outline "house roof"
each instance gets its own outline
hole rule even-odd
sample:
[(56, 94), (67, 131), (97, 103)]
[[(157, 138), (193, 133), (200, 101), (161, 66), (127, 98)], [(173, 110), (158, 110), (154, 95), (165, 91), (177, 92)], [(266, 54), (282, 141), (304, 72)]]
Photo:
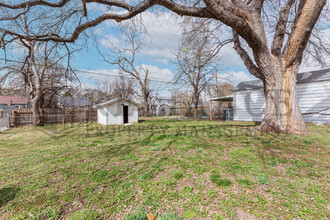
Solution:
[[(297, 84), (308, 83), (315, 82), (326, 81), (330, 80), (330, 69), (322, 69), (324, 70), (313, 71), (301, 73), (298, 74), (297, 79)], [(254, 89), (263, 88), (263, 84), (261, 80), (255, 80), (251, 81), (247, 81), (239, 83), (234, 90), (234, 92), (237, 91)]]
[(0, 96), (0, 104), (5, 104), (9, 105), (14, 104), (27, 104), (28, 102), (28, 97), (16, 96)]
[(226, 96), (218, 97), (210, 99), (210, 101), (233, 101), (233, 95), (228, 95), (230, 96)]
[(138, 106), (139, 104), (133, 101), (123, 97), (118, 97), (120, 98), (117, 98), (107, 101), (106, 102), (95, 105), (96, 108), (98, 108), (110, 105), (118, 102), (122, 100), (128, 101), (129, 102), (133, 104)]
[(71, 107), (75, 106), (78, 107), (82, 107), (89, 106), (90, 104), (90, 100), (86, 97), (60, 97), (60, 104), (67, 107)]

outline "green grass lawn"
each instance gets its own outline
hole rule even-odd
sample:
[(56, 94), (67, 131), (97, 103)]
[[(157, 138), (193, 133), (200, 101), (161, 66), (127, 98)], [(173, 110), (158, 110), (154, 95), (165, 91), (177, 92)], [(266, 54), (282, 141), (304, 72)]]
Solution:
[(302, 136), (252, 133), (248, 130), (255, 127), (253, 123), (202, 121), (180, 121), (159, 119), (128, 126), (102, 126), (95, 124), (75, 126), (71, 128), (67, 125), (41, 127), (37, 128), (28, 127), (12, 129), (0, 134), (0, 219), (146, 219), (146, 214), (152, 214), (158, 219), (236, 219), (242, 216), (271, 219), (329, 219), (329, 166), (330, 128), (309, 125), (310, 133)]

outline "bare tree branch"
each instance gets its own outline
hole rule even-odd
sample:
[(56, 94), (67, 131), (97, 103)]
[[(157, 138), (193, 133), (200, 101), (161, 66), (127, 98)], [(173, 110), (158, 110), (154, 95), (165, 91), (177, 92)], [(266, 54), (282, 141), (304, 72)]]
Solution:
[(280, 12), (279, 20), (278, 20), (274, 36), (272, 47), (271, 52), (272, 50), (272, 54), (276, 56), (280, 54), (282, 49), (286, 31), (287, 24), (290, 12), (290, 10), (295, 1), (296, 0), (288, 0), (284, 6), (282, 8)]
[(253, 62), (248, 54), (242, 47), (240, 43), (238, 34), (234, 31), (233, 30), (233, 34), (234, 48), (238, 54), (239, 54), (245, 65), (251, 74), (260, 79), (263, 81), (264, 81), (264, 76), (259, 69)]

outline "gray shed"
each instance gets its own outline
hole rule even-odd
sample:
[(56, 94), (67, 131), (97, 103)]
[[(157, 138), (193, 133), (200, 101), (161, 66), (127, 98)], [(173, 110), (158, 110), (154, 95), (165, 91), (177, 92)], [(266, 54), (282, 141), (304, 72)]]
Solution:
[[(298, 74), (297, 79), (297, 97), (301, 111), (306, 122), (313, 122), (330, 123), (330, 69), (325, 69), (323, 70), (307, 72)], [(238, 84), (234, 91), (234, 120), (243, 121), (262, 121), (265, 110), (265, 99), (263, 91), (263, 84), (261, 80), (254, 80), (252, 81), (242, 82)]]

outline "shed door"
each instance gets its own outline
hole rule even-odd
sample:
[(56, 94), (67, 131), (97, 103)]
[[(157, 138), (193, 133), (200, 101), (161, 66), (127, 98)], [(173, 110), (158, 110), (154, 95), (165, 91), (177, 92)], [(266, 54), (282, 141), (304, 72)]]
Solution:
[(123, 106), (123, 123), (128, 123), (128, 106)]

